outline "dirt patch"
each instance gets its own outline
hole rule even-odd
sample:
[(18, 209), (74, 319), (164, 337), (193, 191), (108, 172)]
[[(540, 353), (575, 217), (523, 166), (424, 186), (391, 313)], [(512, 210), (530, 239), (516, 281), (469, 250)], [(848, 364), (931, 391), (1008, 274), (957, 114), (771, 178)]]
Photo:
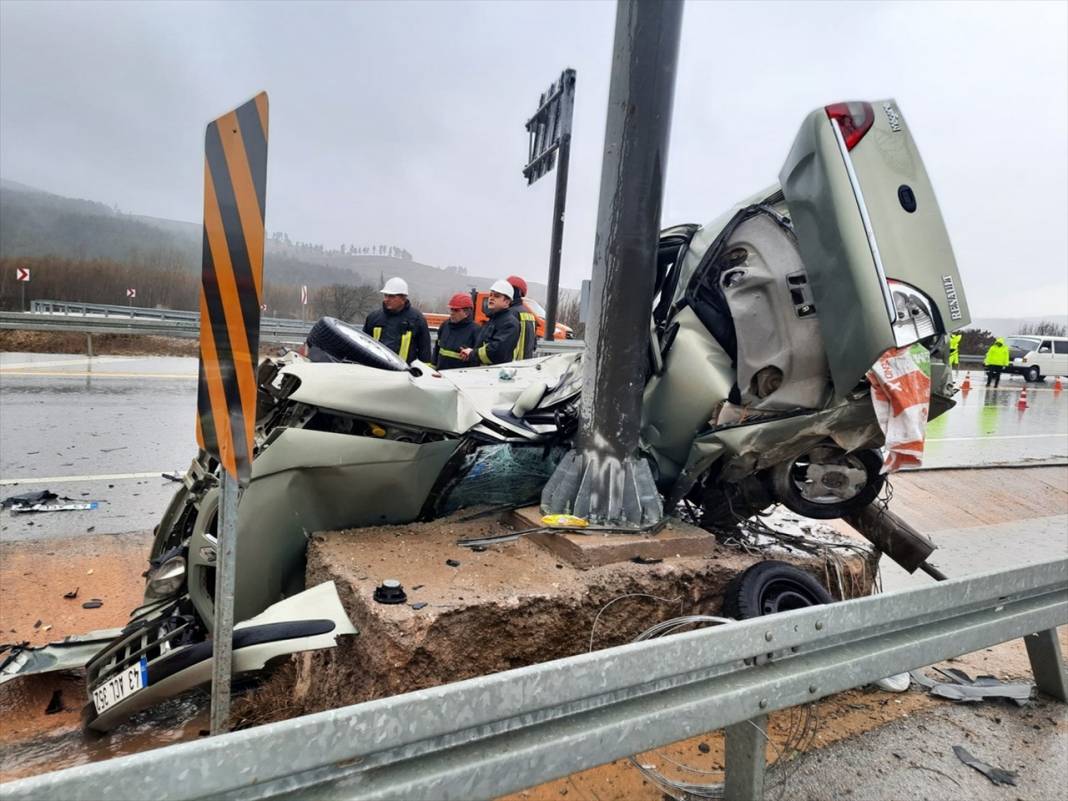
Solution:
[[(143, 581), (140, 576), (146, 567), (152, 536), (146, 532), (43, 540), (24, 540), (0, 543), (0, 642), (40, 645), (92, 630), (125, 626), (130, 612), (142, 601)], [(85, 609), (82, 604), (92, 599), (103, 601), (99, 608)], [(68, 599), (64, 595), (75, 590), (78, 596)]]
[[(527, 539), (491, 546), (479, 553), (456, 545), (456, 540), (502, 533), (502, 524), (492, 518), (464, 522), (459, 519), (313, 535), (308, 550), (307, 585), (334, 580), (347, 613), (360, 633), (328, 651), (296, 657), (296, 670), (275, 677), (239, 711), (252, 723), (274, 719), (273, 704), (283, 700), (291, 714), (313, 712), (538, 663), (627, 642), (654, 623), (685, 614), (719, 614), (724, 587), (737, 574), (764, 557), (714, 544), (711, 557), (672, 557), (651, 565), (626, 561), (580, 571)], [(373, 601), (374, 588), (390, 577), (401, 582), (407, 593), (407, 603), (387, 606)], [(824, 565), (817, 560), (775, 555), (823, 577)], [(871, 587), (858, 579), (851, 583), (863, 594)]]
[[(94, 355), (164, 356), (198, 356), (198, 340), (141, 335), (95, 334), (91, 337)], [(86, 334), (78, 332), (44, 332), (0, 329), (0, 351), (37, 353), (84, 354), (88, 351)]]

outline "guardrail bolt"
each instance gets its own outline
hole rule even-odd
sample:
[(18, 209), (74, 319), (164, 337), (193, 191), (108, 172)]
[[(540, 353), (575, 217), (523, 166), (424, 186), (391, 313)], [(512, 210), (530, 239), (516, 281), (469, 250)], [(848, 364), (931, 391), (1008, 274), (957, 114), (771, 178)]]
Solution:
[(815, 694), (819, 688), (815, 685), (810, 685), (808, 689), (808, 690), (810, 694)]
[(759, 706), (762, 710), (763, 709), (767, 708), (768, 704), (768, 699), (764, 698), (759, 701)]
[(771, 631), (767, 631), (764, 636), (765, 640), (769, 642), (773, 641), (773, 634)]
[(817, 621), (815, 624), (815, 629), (817, 630), (821, 630), (825, 627), (822, 621)]

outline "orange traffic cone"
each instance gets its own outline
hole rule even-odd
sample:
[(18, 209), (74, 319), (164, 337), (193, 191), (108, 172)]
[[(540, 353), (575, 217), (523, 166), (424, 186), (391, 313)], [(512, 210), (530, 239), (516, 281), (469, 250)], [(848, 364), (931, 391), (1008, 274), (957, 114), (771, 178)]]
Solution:
[(1059, 392), (1063, 390), (1063, 386), (1062, 381), (1060, 376), (1056, 376), (1055, 383), (1053, 388), (1055, 392)]
[(1017, 409), (1023, 411), (1028, 407), (1027, 396), (1027, 389), (1025, 386), (1021, 391), (1021, 393), (1017, 402)]
[(970, 372), (967, 372), (965, 378), (960, 387), (961, 391), (965, 392), (970, 391), (971, 387)]

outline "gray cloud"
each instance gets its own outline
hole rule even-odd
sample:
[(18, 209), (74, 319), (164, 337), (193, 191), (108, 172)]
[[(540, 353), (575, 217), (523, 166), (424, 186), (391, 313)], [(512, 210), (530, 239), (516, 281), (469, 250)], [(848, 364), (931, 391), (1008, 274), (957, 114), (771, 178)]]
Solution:
[[(564, 284), (576, 287), (591, 265), (614, 11), (612, 2), (386, 3), (30, 3), (0, 2), (0, 174), (50, 191), (116, 203), (125, 210), (190, 221), (201, 217), (203, 124), (264, 88), (271, 98), (268, 227), (308, 241), (399, 244), (427, 263), (465, 265), (474, 274), (546, 275), (553, 180), (527, 188), (519, 172), (527, 150), (522, 126), (539, 94), (565, 65), (578, 69), (575, 137), (564, 253)], [(1068, 6), (1062, 3), (764, 3), (690, 2), (686, 8), (663, 222), (707, 221), (733, 203), (774, 181), (802, 117), (811, 109), (841, 99), (896, 97), (911, 125), (935, 184), (976, 315), (1000, 316), (1068, 312), (1068, 152)]]

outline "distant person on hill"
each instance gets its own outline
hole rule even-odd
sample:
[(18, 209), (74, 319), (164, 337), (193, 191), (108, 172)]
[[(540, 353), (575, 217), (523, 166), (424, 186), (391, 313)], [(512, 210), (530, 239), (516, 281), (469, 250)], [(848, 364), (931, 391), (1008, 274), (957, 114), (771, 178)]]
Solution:
[(363, 328), (364, 332), (390, 348), (409, 364), (416, 359), (429, 363), (431, 358), (431, 343), (428, 325), (422, 313), (410, 305), (408, 297), (408, 284), (397, 276), (386, 281), (381, 291), (383, 298), (382, 308), (373, 312), (368, 316)]

